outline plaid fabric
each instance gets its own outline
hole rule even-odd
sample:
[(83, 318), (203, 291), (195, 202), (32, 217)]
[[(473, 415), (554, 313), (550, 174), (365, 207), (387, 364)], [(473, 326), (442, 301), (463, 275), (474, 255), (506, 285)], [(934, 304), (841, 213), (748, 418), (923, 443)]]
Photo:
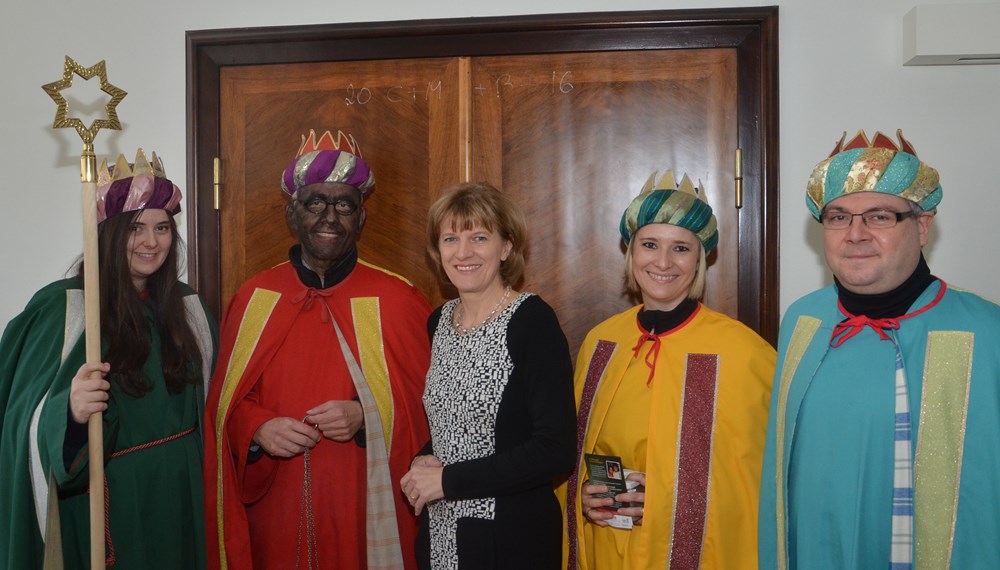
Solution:
[(906, 378), (902, 354), (894, 331), (899, 329), (900, 321), (919, 315), (936, 306), (943, 296), (947, 288), (943, 280), (938, 279), (941, 284), (939, 292), (930, 303), (917, 310), (896, 318), (871, 319), (863, 315), (856, 316), (849, 313), (838, 300), (838, 308), (846, 318), (835, 326), (830, 343), (831, 347), (836, 348), (860, 332), (867, 326), (877, 333), (880, 339), (892, 341), (895, 349), (895, 383), (896, 389), (895, 412), (894, 466), (890, 563), (890, 570), (912, 570), (914, 554), (914, 503), (912, 435)]
[(902, 355), (898, 345), (893, 338), (896, 351), (895, 374), (896, 391), (895, 408), (894, 476), (892, 514), (892, 527), (890, 561), (890, 570), (913, 570), (914, 521), (912, 435), (906, 378)]
[(387, 449), (381, 419), (376, 401), (360, 367), (353, 355), (339, 326), (330, 314), (332, 321), (365, 415), (367, 468), (367, 513), (366, 548), (368, 568), (402, 570), (404, 566), (395, 509), (391, 476), (389, 470)]

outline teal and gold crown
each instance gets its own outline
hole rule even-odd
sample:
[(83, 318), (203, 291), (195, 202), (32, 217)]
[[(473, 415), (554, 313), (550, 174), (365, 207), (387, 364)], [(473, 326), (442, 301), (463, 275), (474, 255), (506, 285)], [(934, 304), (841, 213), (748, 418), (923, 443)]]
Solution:
[(898, 145), (890, 138), (878, 131), (870, 141), (862, 129), (845, 145), (846, 131), (834, 148), (829, 157), (815, 166), (807, 184), (806, 201), (809, 211), (818, 220), (825, 205), (843, 195), (860, 192), (879, 192), (898, 196), (916, 203), (925, 211), (934, 212), (943, 197), (937, 171), (917, 158), (915, 148), (903, 137), (902, 130), (897, 129)]
[(619, 229), (623, 239), (627, 245), (637, 230), (646, 225), (654, 223), (665, 223), (682, 227), (691, 231), (699, 238), (707, 254), (718, 245), (717, 221), (710, 206), (704, 198), (704, 190), (700, 181), (696, 187), (686, 173), (678, 186), (671, 170), (667, 171), (654, 186), (655, 173), (650, 176), (638, 196), (634, 198), (623, 214)]
[(707, 203), (703, 196), (704, 190), (700, 180), (696, 187), (685, 172), (679, 186), (676, 182), (674, 176), (671, 170), (667, 170), (657, 183), (653, 185), (656, 173), (651, 174), (639, 194), (651, 192), (654, 190), (674, 190), (690, 194)]

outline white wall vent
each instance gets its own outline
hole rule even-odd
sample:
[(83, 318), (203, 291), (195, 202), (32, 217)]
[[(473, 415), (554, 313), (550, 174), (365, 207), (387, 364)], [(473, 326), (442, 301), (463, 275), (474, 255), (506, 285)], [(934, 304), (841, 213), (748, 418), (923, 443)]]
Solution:
[(974, 4), (947, 4), (919, 5), (910, 10), (903, 18), (903, 61), (905, 66), (933, 65), (1000, 64), (1000, 2)]

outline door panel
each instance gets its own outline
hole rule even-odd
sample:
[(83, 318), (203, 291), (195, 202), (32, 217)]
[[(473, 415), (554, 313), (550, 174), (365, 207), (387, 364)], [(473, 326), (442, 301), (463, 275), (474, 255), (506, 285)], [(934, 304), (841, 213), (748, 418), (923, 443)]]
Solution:
[(296, 153), (302, 136), (314, 127), (319, 137), (325, 129), (339, 129), (354, 136), (376, 176), (375, 190), (366, 201), (367, 219), (359, 244), (359, 255), (367, 261), (406, 276), (427, 293), (437, 290), (436, 280), (425, 262), (425, 225), (427, 206), (441, 188), (459, 179), (461, 146), (457, 143), (457, 59), (396, 60), (239, 67), (226, 68), (221, 75), (221, 143), (224, 185), (221, 194), (220, 245), (223, 300), (226, 304), (241, 283), (256, 273), (287, 260), (287, 249), (299, 240), (288, 230), (283, 210), (287, 199), (280, 187), (281, 172)]
[(578, 347), (589, 328), (635, 303), (623, 291), (624, 251), (618, 230), (621, 213), (652, 173), (672, 169), (678, 180), (686, 172), (696, 184), (701, 179), (720, 226), (720, 246), (710, 259), (705, 300), (708, 306), (737, 318), (738, 242), (738, 218), (733, 199), (734, 155), (737, 144), (736, 53), (734, 49), (696, 49), (684, 50), (571, 54), (474, 58), (473, 63), (473, 178), (496, 182), (522, 206), (528, 219), (530, 246), (526, 288), (542, 295), (555, 307), (572, 346)]

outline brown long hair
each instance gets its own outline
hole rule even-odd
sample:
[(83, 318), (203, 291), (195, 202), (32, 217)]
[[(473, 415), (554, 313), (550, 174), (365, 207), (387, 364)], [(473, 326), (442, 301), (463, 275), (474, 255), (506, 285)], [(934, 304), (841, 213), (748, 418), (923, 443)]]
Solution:
[[(163, 265), (145, 281), (149, 295), (145, 301), (140, 299), (132, 280), (127, 252), (132, 226), (142, 209), (109, 218), (99, 224), (98, 237), (102, 339), (108, 343), (103, 360), (111, 364), (109, 379), (118, 383), (124, 392), (134, 397), (141, 397), (152, 389), (151, 381), (143, 374), (143, 367), (151, 351), (152, 340), (150, 319), (160, 332), (161, 363), (168, 392), (180, 393), (186, 385), (198, 383), (202, 362), (195, 336), (187, 321), (181, 286), (178, 276), (178, 265), (183, 244), (172, 216), (168, 216), (172, 237), (172, 243)], [(76, 273), (83, 275), (83, 265), (81, 260)]]

